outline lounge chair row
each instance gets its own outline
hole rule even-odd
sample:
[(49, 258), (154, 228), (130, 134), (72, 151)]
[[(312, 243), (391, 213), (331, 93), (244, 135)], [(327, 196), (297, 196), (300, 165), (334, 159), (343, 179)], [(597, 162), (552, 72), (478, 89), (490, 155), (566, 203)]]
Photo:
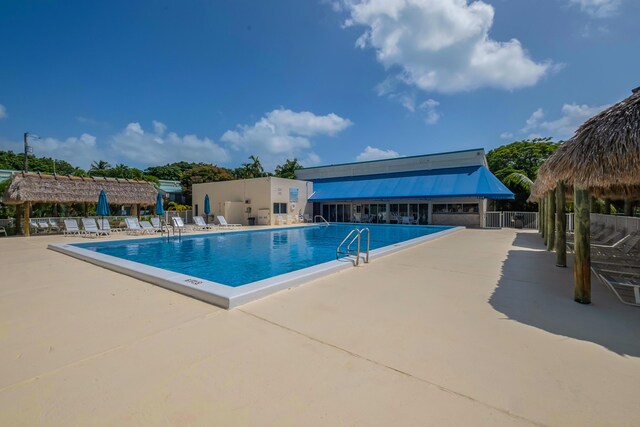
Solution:
[(602, 283), (611, 290), (622, 303), (636, 306), (640, 306), (640, 232), (628, 233), (622, 233), (604, 228), (600, 231), (596, 231), (594, 239), (597, 243), (591, 243), (591, 262), (592, 270)]

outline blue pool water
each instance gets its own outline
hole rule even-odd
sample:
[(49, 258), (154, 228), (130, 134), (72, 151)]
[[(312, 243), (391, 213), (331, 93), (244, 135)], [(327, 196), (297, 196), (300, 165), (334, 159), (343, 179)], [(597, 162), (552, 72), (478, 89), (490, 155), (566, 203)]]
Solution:
[[(159, 268), (208, 280), (234, 287), (309, 267), (336, 259), (336, 247), (354, 226), (353, 224), (333, 224), (320, 226), (257, 230), (227, 233), (202, 234), (182, 237), (160, 238), (80, 243), (73, 245), (81, 248)], [(452, 227), (434, 226), (371, 225), (371, 250), (442, 231)]]

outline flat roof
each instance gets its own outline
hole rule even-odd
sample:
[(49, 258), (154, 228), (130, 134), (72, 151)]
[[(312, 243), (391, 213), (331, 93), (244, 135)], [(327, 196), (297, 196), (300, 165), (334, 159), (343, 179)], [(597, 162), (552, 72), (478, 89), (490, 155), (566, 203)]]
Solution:
[(402, 159), (411, 159), (429, 157), (452, 154), (464, 153), (466, 152), (483, 151), (484, 153), (484, 148), (477, 148), (473, 149), (461, 150), (454, 151), (434, 153), (420, 155), (406, 156), (402, 156), (390, 158), (363, 161), (342, 163), (331, 164), (320, 166), (316, 166), (303, 168), (298, 170), (305, 170), (325, 168), (335, 166), (344, 166), (375, 163), (392, 161)]

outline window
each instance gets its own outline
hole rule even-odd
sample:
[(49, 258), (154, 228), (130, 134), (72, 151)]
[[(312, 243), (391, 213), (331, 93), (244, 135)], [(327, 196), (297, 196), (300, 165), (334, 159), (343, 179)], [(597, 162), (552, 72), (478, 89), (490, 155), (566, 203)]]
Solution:
[(286, 214), (287, 212), (287, 203), (274, 203), (273, 206), (273, 213), (276, 214)]
[(463, 208), (464, 213), (479, 213), (479, 209), (478, 204), (465, 204), (464, 203)]
[(447, 205), (445, 204), (434, 204), (433, 207), (433, 213), (446, 213), (448, 212)]

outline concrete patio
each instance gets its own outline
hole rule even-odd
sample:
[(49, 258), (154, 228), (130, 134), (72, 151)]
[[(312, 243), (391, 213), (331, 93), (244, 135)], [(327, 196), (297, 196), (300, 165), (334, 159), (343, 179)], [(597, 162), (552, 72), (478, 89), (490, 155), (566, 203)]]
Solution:
[(57, 236), (0, 239), (3, 275), (0, 284), (0, 425), (86, 426), (91, 425), (306, 425), (455, 426), (468, 425), (631, 426), (640, 424), (640, 309), (624, 306), (593, 277), (593, 305), (585, 306), (572, 302), (572, 270), (554, 267), (555, 256), (545, 251), (537, 233), (507, 229), (499, 230), (465, 230), (280, 293), (228, 311), (46, 249), (48, 243), (74, 240)]

